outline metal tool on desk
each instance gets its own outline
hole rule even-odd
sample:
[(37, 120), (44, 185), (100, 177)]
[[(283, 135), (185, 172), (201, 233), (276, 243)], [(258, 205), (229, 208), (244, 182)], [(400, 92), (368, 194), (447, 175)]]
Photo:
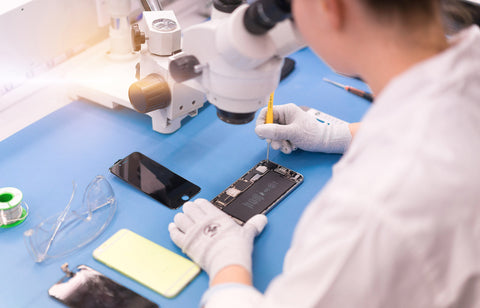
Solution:
[(373, 102), (374, 98), (374, 95), (370, 93), (363, 91), (359, 89), (354, 88), (350, 86), (344, 85), (334, 81), (330, 80), (326, 78), (323, 78), (324, 81), (331, 84), (343, 89), (353, 94), (363, 98), (369, 101), (369, 102)]
[[(266, 117), (265, 124), (272, 124), (273, 122), (273, 101), (274, 93), (273, 91), (270, 95), (269, 101), (268, 103)], [(271, 141), (272, 140), (268, 141), (267, 152), (267, 156), (266, 161), (269, 162), (269, 154), (271, 142)]]

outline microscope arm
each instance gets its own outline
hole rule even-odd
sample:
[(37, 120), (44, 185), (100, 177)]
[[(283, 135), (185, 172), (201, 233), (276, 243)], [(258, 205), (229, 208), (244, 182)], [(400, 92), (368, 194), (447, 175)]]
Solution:
[(160, 1), (158, 0), (140, 0), (143, 7), (145, 11), (159, 11), (163, 10), (163, 8)]

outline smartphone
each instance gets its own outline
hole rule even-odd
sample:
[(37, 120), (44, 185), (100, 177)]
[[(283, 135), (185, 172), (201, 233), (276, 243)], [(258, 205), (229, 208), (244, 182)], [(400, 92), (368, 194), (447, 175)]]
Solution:
[(97, 248), (93, 251), (93, 256), (97, 261), (101, 262), (162, 295), (168, 298), (174, 297), (187, 285), (196, 277), (201, 270), (199, 266), (190, 260), (171, 251), (129, 230), (125, 229), (121, 229)]
[(66, 276), (51, 287), (48, 291), (49, 295), (69, 307), (76, 308), (114, 308), (125, 307), (148, 308), (158, 308), (158, 305), (124, 286), (119, 284), (100, 273), (85, 265), (78, 265), (75, 272), (68, 271)]
[(285, 197), (303, 182), (303, 176), (299, 173), (282, 166), (271, 161), (263, 160), (254, 166), (241, 177), (213, 199), (211, 201), (214, 205), (228, 214), (238, 223), (242, 225), (253, 216), (257, 214), (265, 214), (275, 206)]
[(140, 190), (161, 203), (172, 209), (176, 209), (189, 200), (200, 191), (200, 187), (183, 178), (155, 161), (138, 152), (134, 152), (124, 158), (119, 160), (109, 169), (111, 173)]

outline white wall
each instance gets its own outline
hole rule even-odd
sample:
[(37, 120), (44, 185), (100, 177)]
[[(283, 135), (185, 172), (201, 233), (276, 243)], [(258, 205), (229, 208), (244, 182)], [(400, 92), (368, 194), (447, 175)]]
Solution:
[[(0, 60), (0, 141), (70, 102), (64, 77), (71, 68), (79, 63), (79, 58), (88, 61), (88, 51), (104, 43), (108, 36), (108, 0), (17, 0), (13, 6), (11, 0), (0, 0)], [(164, 0), (165, 8), (175, 10), (178, 19), (183, 28), (201, 21), (205, 18), (196, 14), (199, 0)], [(140, 1), (132, 0), (132, 18), (139, 13)]]
[(61, 77), (52, 74), (58, 65), (77, 53), (105, 39), (108, 35), (108, 26), (99, 27), (95, 0), (50, 0), (10, 1), (6, 0), (0, 7), (0, 141), (49, 113), (63, 104), (67, 103), (58, 90), (62, 82)]
[(96, 0), (33, 0), (11, 9), (0, 16), (0, 95), (4, 94), (30, 78), (48, 70), (67, 56), (86, 46), (90, 46), (106, 38), (108, 34), (108, 27), (98, 27), (97, 19)]

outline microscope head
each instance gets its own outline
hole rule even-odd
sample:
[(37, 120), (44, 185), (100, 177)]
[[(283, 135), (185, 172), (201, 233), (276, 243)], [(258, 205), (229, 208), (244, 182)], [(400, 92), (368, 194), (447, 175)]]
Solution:
[(251, 5), (243, 4), (229, 14), (212, 14), (212, 16), (223, 16), (191, 27), (184, 31), (182, 53), (174, 56), (169, 66), (169, 71), (175, 82), (182, 82), (191, 79), (196, 80), (210, 103), (216, 106), (218, 117), (227, 123), (242, 124), (250, 122), (254, 117), (257, 110), (266, 105), (270, 94), (277, 87), (280, 80), (281, 70), (285, 56), (305, 45), (290, 19), (290, 0), (259, 0)]

